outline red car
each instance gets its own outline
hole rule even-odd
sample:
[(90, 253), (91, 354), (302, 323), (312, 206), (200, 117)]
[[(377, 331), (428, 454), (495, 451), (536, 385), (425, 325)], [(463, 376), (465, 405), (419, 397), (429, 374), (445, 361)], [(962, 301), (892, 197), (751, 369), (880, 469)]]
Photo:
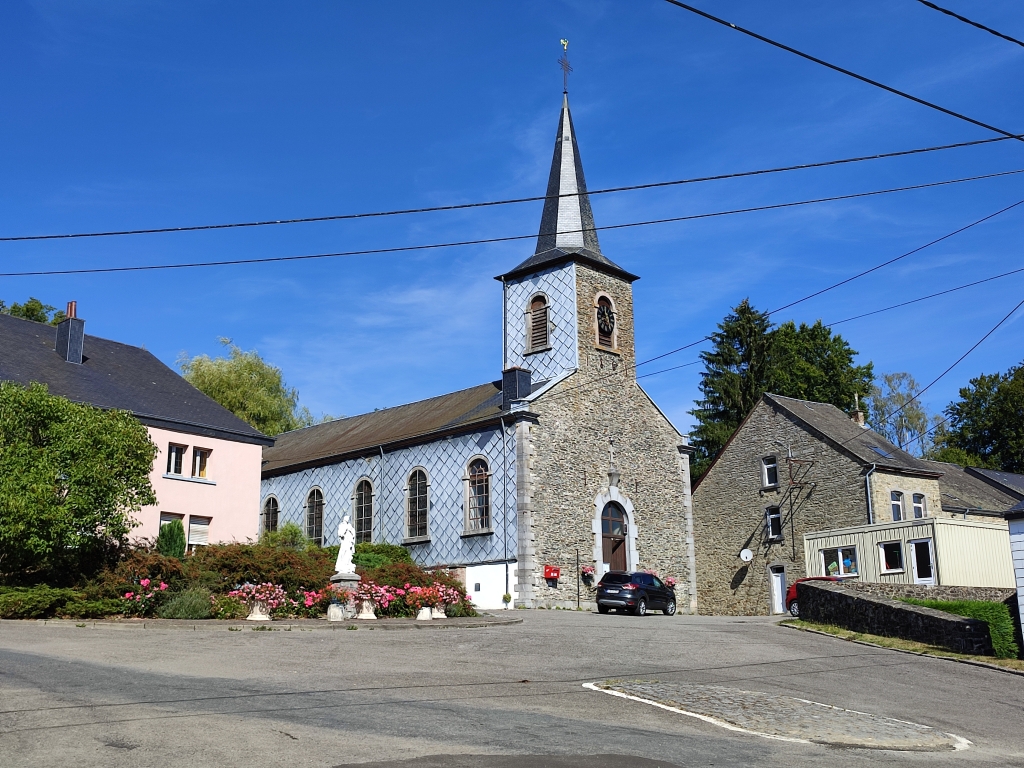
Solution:
[(798, 579), (789, 585), (786, 595), (786, 607), (790, 614), (795, 617), (799, 617), (799, 609), (797, 599), (797, 583), (814, 580), (835, 581), (839, 581), (839, 577), (829, 576), (822, 576), (820, 577), (809, 577)]

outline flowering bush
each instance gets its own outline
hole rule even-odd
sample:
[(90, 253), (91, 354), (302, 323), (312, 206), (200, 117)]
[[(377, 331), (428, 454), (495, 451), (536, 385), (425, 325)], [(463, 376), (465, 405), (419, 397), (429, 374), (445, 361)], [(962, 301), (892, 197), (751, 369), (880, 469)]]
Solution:
[(418, 611), (425, 607), (430, 607), (441, 606), (444, 602), (440, 592), (435, 586), (427, 587), (414, 587), (409, 589), (406, 595), (406, 601), (410, 607)]
[[(336, 591), (330, 585), (318, 590), (307, 590), (303, 588), (298, 589), (294, 598), (289, 596), (287, 606), (282, 606), (282, 610), (286, 611), (288, 615), (303, 618), (318, 618), (326, 614), (328, 607), (334, 598), (343, 601), (347, 600), (347, 593), (343, 590)], [(338, 595), (344, 593), (343, 597)]]
[(125, 616), (143, 617), (153, 615), (162, 597), (168, 586), (165, 582), (161, 581), (156, 585), (149, 577), (139, 579), (137, 588), (126, 592), (122, 597)]
[(665, 577), (663, 580), (668, 587), (673, 588), (676, 586), (677, 580), (673, 577)]
[(585, 577), (592, 577), (595, 573), (595, 567), (588, 565), (581, 568), (581, 574)]
[(244, 602), (235, 597), (224, 595), (211, 596), (211, 614), (213, 619), (243, 619), (248, 615), (249, 609)]
[(228, 597), (236, 598), (251, 609), (258, 602), (265, 604), (269, 610), (273, 611), (285, 604), (288, 599), (286, 591), (279, 585), (267, 582), (259, 584), (246, 583), (228, 593)]

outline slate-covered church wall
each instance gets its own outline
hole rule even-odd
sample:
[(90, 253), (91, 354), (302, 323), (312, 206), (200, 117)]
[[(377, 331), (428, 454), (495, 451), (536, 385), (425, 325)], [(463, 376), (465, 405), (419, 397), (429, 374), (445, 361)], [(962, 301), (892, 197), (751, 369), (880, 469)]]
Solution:
[[(505, 368), (518, 367), (531, 370), (533, 382), (549, 380), (566, 370), (578, 367), (577, 325), (575, 292), (576, 264), (568, 263), (558, 267), (541, 270), (537, 274), (506, 284), (506, 333), (507, 343)], [(526, 311), (531, 300), (538, 292), (546, 295), (549, 302), (550, 350), (526, 355)]]
[[(416, 467), (424, 467), (428, 476), (430, 507), (428, 521), (430, 543), (409, 545), (409, 550), (416, 562), (424, 566), (456, 566), (513, 560), (516, 552), (516, 506), (515, 437), (511, 425), (503, 445), (501, 428), (497, 428), (449, 438), (384, 454), (383, 468), (380, 454), (264, 479), (261, 485), (261, 507), (269, 495), (275, 496), (279, 504), (279, 526), (292, 521), (305, 530), (305, 501), (311, 489), (319, 487), (324, 495), (323, 533), (325, 546), (338, 543), (337, 529), (343, 514), (353, 514), (353, 497), (356, 483), (365, 476), (374, 486), (373, 541), (402, 544), (406, 521), (405, 492), (408, 475)], [(491, 511), (494, 534), (464, 537), (464, 476), (467, 463), (475, 456), (485, 456), (491, 471)]]

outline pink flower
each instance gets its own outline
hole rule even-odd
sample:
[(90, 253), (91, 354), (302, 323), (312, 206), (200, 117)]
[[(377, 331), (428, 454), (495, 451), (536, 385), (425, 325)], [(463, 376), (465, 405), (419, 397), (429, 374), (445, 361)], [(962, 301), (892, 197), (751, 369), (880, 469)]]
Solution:
[(150, 579), (146, 578), (139, 581), (140, 585), (144, 588), (148, 587), (151, 583)]
[(134, 596), (134, 592), (128, 592), (124, 595), (124, 599), (130, 599)]
[(161, 582), (158, 588), (162, 591), (166, 590), (168, 587), (167, 583)]

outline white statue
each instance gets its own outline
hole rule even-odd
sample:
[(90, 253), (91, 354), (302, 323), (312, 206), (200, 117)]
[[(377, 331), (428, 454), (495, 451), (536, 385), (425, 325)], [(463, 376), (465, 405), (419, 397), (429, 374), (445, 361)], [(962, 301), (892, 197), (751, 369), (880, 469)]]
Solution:
[(347, 513), (343, 518), (339, 526), (338, 532), (339, 538), (339, 550), (336, 563), (336, 573), (354, 573), (355, 567), (352, 560), (355, 549), (355, 530), (350, 522), (350, 518)]

